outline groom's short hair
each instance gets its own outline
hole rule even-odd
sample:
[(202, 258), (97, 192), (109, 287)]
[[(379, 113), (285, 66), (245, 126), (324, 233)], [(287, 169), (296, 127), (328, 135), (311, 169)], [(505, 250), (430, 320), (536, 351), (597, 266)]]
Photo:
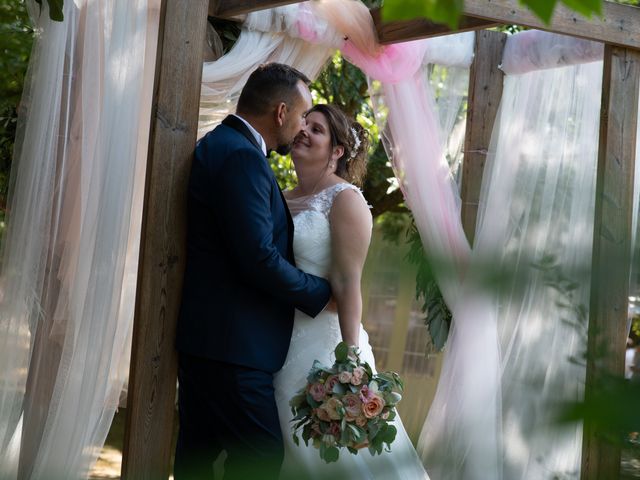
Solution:
[(290, 106), (299, 94), (296, 86), (300, 80), (309, 86), (310, 81), (303, 73), (288, 65), (277, 63), (268, 63), (260, 66), (250, 75), (240, 95), (237, 106), (237, 112), (240, 114), (244, 113), (256, 115), (263, 115), (268, 113), (274, 105), (283, 102)]

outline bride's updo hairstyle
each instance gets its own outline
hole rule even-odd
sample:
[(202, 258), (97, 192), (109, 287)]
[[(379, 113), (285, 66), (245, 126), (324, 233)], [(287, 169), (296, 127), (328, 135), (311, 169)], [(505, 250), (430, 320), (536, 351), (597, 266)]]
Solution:
[(336, 175), (357, 186), (361, 187), (366, 174), (369, 143), (368, 132), (357, 122), (351, 119), (341, 110), (333, 105), (319, 104), (312, 107), (307, 113), (317, 112), (322, 114), (328, 122), (331, 138), (331, 147), (343, 146), (344, 154), (337, 160)]

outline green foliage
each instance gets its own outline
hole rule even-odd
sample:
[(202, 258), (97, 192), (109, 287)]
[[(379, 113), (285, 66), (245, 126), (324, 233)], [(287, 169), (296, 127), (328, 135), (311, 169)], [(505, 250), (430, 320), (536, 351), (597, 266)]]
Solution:
[[(385, 0), (382, 14), (385, 21), (412, 19), (418, 17), (426, 17), (438, 23), (446, 24), (453, 29), (457, 28), (459, 20), (464, 8), (464, 0)], [(602, 11), (602, 0), (520, 0), (520, 4), (527, 7), (545, 23), (549, 24), (556, 5), (561, 2), (570, 9), (588, 18), (594, 15), (600, 15)], [(637, 0), (628, 0), (629, 3)]]
[[(63, 13), (63, 8), (64, 0), (46, 0), (49, 8), (49, 15), (52, 20), (61, 22), (64, 18)], [(43, 0), (35, 0), (42, 10)]]
[(417, 266), (416, 283), (416, 298), (421, 298), (423, 302), (422, 309), (425, 315), (424, 322), (428, 329), (430, 337), (429, 350), (441, 351), (445, 346), (452, 320), (452, 315), (443, 298), (436, 281), (431, 263), (425, 254), (419, 234), (415, 224), (412, 224), (407, 235), (410, 248), (406, 258), (409, 262)]
[[(13, 154), (13, 148), (17, 122), (17, 112), (23, 88), (24, 78), (27, 67), (33, 39), (33, 30), (30, 26), (28, 16), (24, 2), (12, 0), (0, 0), (0, 144), (0, 220), (3, 219), (6, 206), (6, 199), (11, 161)], [(4, 226), (0, 222), (0, 232)]]

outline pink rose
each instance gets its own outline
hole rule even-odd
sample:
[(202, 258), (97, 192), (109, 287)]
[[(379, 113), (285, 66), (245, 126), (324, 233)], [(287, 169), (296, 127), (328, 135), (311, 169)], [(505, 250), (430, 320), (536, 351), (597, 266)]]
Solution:
[(382, 411), (385, 405), (384, 399), (374, 393), (373, 396), (368, 402), (364, 403), (363, 408), (363, 412), (365, 417), (369, 418), (373, 418), (379, 415)]
[(328, 415), (331, 420), (340, 420), (342, 416), (338, 412), (338, 408), (342, 407), (342, 403), (336, 398), (330, 398), (318, 408), (326, 411)]
[(369, 389), (367, 385), (364, 385), (360, 390), (360, 398), (363, 403), (367, 403), (375, 394), (374, 392)]
[(328, 413), (322, 406), (316, 409), (315, 408), (315, 413), (319, 420), (327, 422), (331, 421)]
[(361, 367), (357, 367), (352, 371), (351, 384), (352, 384), (356, 386), (361, 384), (364, 376), (365, 376), (365, 370)]
[(326, 395), (326, 391), (325, 386), (320, 383), (313, 383), (309, 388), (309, 392), (312, 397), (316, 402), (320, 402), (324, 399)]
[(328, 432), (328, 433), (332, 435), (338, 439), (340, 438), (341, 432), (340, 426), (338, 422), (331, 422)]
[(345, 410), (345, 417), (347, 421), (352, 421), (361, 416), (362, 416), (362, 402), (357, 395), (352, 393), (348, 393), (342, 398), (342, 402), (344, 406)]
[(337, 375), (332, 375), (327, 378), (327, 379), (325, 383), (325, 388), (327, 393), (331, 393), (333, 392), (333, 388), (336, 383), (338, 383), (339, 380)]
[(352, 377), (351, 373), (347, 371), (343, 371), (342, 373), (341, 371), (338, 377), (340, 382), (343, 383), (350, 383)]

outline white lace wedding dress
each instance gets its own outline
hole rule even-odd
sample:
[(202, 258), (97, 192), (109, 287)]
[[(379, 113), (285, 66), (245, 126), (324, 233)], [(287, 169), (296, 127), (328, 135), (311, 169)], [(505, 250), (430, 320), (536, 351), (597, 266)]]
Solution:
[[(367, 449), (361, 449), (357, 455), (352, 455), (345, 449), (340, 452), (338, 463), (327, 464), (320, 459), (318, 451), (310, 445), (306, 447), (302, 440), (299, 447), (293, 443), (291, 424), (292, 417), (289, 402), (296, 392), (305, 385), (308, 372), (315, 359), (329, 366), (333, 364), (333, 350), (341, 340), (341, 336), (337, 314), (330, 312), (322, 312), (315, 318), (311, 318), (300, 311), (296, 311), (290, 347), (283, 367), (274, 377), (275, 394), (285, 446), (285, 457), (281, 475), (282, 479), (404, 479), (408, 480), (429, 479), (398, 416), (395, 422), (398, 432), (390, 453), (383, 451), (382, 455), (372, 456)], [(296, 265), (304, 271), (327, 279), (330, 270), (331, 252), (329, 214), (333, 201), (338, 194), (346, 189), (360, 190), (351, 184), (341, 183), (309, 196), (288, 201), (295, 225), (294, 248)], [(374, 367), (375, 362), (366, 331), (361, 327), (359, 341), (362, 359)]]

